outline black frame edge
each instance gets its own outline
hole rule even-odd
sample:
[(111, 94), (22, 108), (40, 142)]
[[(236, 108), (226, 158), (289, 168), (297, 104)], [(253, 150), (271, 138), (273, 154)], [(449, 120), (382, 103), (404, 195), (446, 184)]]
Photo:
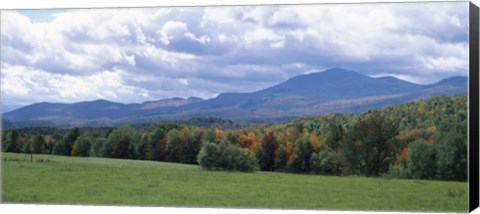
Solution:
[(469, 5), (469, 75), (469, 131), (470, 129), (469, 138), (469, 184), (469, 211), (471, 212), (479, 207), (479, 180), (480, 182), (479, 173), (479, 119), (480, 121), (479, 112), (479, 8), (474, 3), (470, 2)]

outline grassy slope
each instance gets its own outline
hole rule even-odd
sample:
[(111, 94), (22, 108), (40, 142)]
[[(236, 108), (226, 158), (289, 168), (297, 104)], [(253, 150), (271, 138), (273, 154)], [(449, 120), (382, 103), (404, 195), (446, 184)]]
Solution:
[(467, 211), (467, 182), (447, 182), (355, 177), (336, 177), (259, 172), (255, 173), (217, 172), (199, 170), (198, 166), (156, 162), (97, 158), (81, 158), (44, 155), (34, 155), (34, 163), (29, 162), (30, 155), (2, 153), (2, 201), (8, 203), (36, 203), (59, 204), (147, 205), (164, 206), (266, 208), (297, 208), (343, 210), (347, 209), (376, 210), (396, 210)]

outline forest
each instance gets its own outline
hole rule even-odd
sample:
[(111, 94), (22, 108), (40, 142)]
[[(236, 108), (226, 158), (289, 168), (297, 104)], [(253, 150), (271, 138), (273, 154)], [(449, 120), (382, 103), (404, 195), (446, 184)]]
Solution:
[[(114, 128), (84, 128), (56, 129), (43, 127), (36, 129), (14, 129), (3, 132), (2, 151), (7, 152), (35, 154), (48, 154), (68, 156), (116, 158), (196, 164), (207, 170), (220, 170), (254, 172), (259, 170), (268, 171), (341, 176), (346, 175), (358, 175), (372, 177), (380, 177), (467, 181), (467, 96), (442, 96), (369, 111), (359, 114), (330, 114), (299, 119), (281, 123), (250, 126), (245, 125), (222, 125), (222, 119), (196, 119), (194, 124), (166, 122), (145, 126), (139, 125)], [(216, 126), (204, 126), (204, 121), (214, 120)]]

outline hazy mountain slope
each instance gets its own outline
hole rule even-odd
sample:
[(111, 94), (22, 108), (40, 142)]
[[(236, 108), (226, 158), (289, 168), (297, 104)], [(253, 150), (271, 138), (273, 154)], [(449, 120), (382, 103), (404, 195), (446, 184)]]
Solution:
[(218, 117), (241, 121), (268, 122), (285, 120), (300, 117), (330, 113), (357, 113), (370, 109), (399, 104), (428, 97), (448, 95), (459, 95), (467, 93), (467, 77), (451, 77), (430, 85), (422, 85), (400, 80), (394, 77), (386, 77), (374, 78), (352, 71), (335, 68), (320, 72), (297, 76), (275, 86), (251, 93), (224, 93), (212, 99), (204, 100), (197, 98), (174, 98), (147, 102), (140, 104), (124, 104), (101, 100), (69, 104), (39, 103), (28, 106), (3, 114), (4, 118), (10, 122), (42, 120), (54, 122), (58, 124), (95, 125), (128, 124), (169, 120), (176, 120), (195, 117)]
[(146, 114), (157, 113), (163, 110), (203, 100), (199, 98), (189, 98), (185, 99), (181, 98), (173, 98), (169, 99), (147, 102), (140, 104), (127, 104), (117, 103), (105, 100), (88, 101), (70, 104), (46, 103), (33, 104), (8, 113), (3, 114), (4, 118), (10, 121), (43, 120), (50, 120), (54, 121), (71, 120), (72, 122), (88, 120), (113, 120)]

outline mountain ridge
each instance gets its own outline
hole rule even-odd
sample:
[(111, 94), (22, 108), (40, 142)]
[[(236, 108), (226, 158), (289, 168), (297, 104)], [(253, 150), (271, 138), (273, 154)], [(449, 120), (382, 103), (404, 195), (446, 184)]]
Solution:
[(31, 121), (40, 120), (51, 121), (58, 124), (80, 124), (88, 122), (108, 123), (139, 123), (147, 121), (183, 119), (197, 117), (211, 116), (240, 121), (257, 121), (261, 122), (281, 120), (328, 113), (357, 113), (372, 108), (377, 108), (435, 96), (450, 95), (459, 95), (467, 93), (467, 77), (457, 76), (444, 79), (432, 84), (424, 85), (409, 82), (393, 77), (385, 77), (373, 78), (354, 71), (337, 68), (332, 68), (325, 71), (296, 76), (276, 85), (257, 91), (245, 93), (222, 93), (214, 98), (205, 100), (197, 97), (181, 98), (177, 97), (140, 103), (123, 104), (101, 99), (68, 104), (60, 103), (37, 103), (3, 114), (3, 118), (10, 122)]

